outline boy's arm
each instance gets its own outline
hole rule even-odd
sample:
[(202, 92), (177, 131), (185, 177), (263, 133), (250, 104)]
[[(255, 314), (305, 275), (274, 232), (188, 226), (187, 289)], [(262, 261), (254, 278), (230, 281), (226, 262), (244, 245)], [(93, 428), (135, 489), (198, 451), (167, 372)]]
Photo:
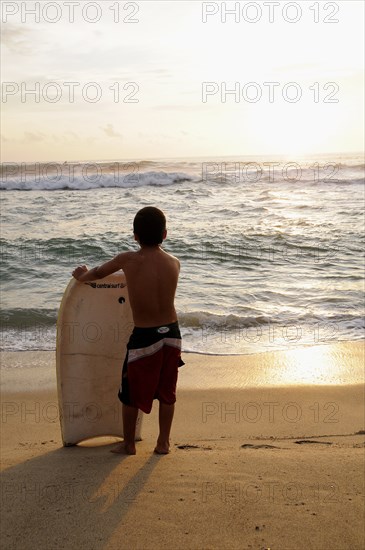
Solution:
[(75, 269), (71, 274), (80, 282), (85, 282), (92, 281), (103, 278), (123, 268), (126, 264), (130, 258), (130, 256), (134, 252), (126, 252), (120, 254), (116, 256), (111, 260), (101, 265), (88, 270), (86, 266), (80, 266)]

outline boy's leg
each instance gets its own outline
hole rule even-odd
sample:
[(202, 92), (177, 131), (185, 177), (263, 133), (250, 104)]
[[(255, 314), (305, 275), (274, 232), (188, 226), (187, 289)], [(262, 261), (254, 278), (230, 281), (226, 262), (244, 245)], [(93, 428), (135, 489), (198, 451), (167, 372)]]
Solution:
[(138, 413), (138, 408), (123, 404), (122, 414), (123, 416), (123, 427), (124, 441), (126, 448), (129, 446), (135, 450), (135, 436), (136, 424)]
[(169, 454), (169, 440), (175, 405), (173, 404), (165, 404), (160, 401), (159, 408), (159, 435), (156, 446), (155, 451), (158, 454)]
[(122, 408), (123, 424), (123, 429), (124, 439), (123, 443), (119, 444), (112, 452), (119, 453), (136, 454), (135, 441), (135, 436), (136, 424), (138, 413), (138, 408), (123, 404)]

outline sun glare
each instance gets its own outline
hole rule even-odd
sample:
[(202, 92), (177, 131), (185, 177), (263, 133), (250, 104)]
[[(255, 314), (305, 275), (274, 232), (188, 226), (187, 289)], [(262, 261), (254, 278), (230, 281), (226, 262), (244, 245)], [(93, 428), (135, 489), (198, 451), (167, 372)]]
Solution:
[(292, 155), (306, 155), (315, 150), (327, 150), (329, 144), (337, 133), (339, 121), (333, 114), (333, 110), (327, 106), (320, 106), (314, 113), (312, 105), (303, 105), (295, 104), (279, 103), (274, 107), (270, 104), (260, 106), (260, 110), (255, 113), (255, 124), (256, 142), (260, 144), (260, 149), (274, 153)]
[(330, 384), (338, 380), (343, 375), (342, 366), (339, 361), (334, 361), (333, 352), (330, 346), (317, 346), (292, 350), (285, 352), (285, 365), (283, 365), (282, 376), (286, 384)]

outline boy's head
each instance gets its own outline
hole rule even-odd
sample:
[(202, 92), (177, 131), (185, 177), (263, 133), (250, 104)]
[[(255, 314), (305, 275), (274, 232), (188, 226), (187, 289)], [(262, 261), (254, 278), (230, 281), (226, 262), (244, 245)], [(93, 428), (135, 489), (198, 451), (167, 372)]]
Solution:
[(145, 207), (138, 211), (134, 219), (133, 226), (135, 237), (141, 245), (148, 246), (160, 245), (166, 236), (166, 219), (164, 213), (156, 207)]

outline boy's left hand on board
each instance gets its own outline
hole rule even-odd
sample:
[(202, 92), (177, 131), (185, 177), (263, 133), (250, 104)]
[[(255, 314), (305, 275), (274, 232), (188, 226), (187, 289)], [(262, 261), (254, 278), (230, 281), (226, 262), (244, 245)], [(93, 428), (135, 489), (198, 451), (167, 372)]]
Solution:
[(76, 279), (78, 280), (80, 277), (81, 276), (88, 271), (88, 269), (86, 265), (81, 265), (83, 266), (79, 266), (72, 272), (72, 276)]

